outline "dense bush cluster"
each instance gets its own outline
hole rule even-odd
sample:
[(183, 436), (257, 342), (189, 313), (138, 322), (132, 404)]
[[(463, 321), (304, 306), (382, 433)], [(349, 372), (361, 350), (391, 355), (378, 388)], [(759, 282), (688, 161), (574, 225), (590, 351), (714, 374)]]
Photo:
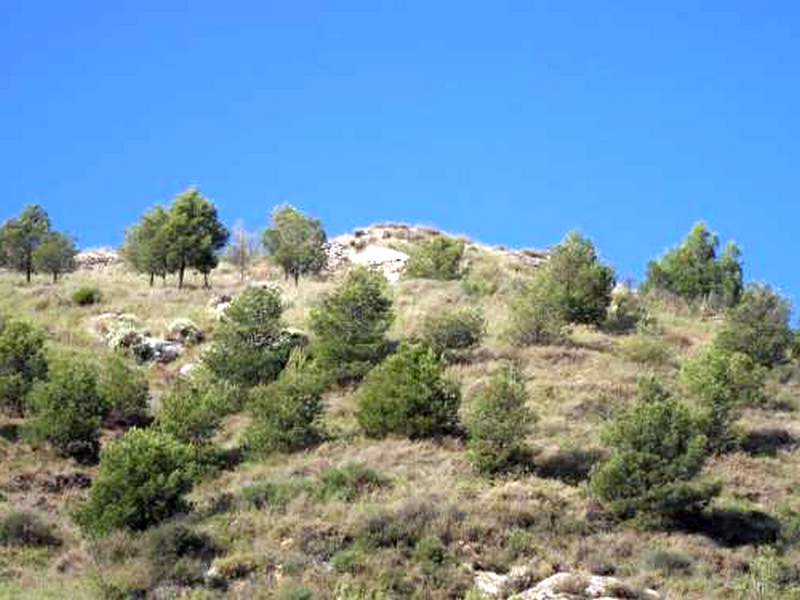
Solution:
[(453, 432), (457, 426), (460, 401), (460, 393), (456, 384), (444, 377), (444, 364), (430, 348), (421, 345), (415, 346), (405, 345), (368, 374), (357, 396), (357, 418), (368, 437), (384, 437), (391, 434), (414, 438), (429, 437)]
[(327, 264), (326, 243), (327, 237), (320, 221), (306, 216), (292, 206), (282, 206), (275, 209), (272, 216), (272, 226), (264, 232), (263, 243), (267, 252), (283, 270), (286, 278), (292, 277), (296, 285), (301, 275), (319, 273)]
[(649, 264), (644, 289), (662, 289), (676, 294), (689, 301), (703, 300), (713, 306), (724, 307), (734, 306), (739, 300), (743, 287), (743, 275), (739, 250), (735, 243), (729, 243), (718, 256), (719, 241), (717, 235), (709, 231), (705, 224), (699, 222), (692, 230), (684, 242), (678, 247), (670, 251), (662, 258)]

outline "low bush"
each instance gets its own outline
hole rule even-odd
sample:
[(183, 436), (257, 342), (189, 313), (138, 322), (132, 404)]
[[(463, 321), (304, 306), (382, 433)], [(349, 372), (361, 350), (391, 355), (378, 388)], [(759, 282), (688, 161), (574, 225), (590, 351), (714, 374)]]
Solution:
[(479, 345), (485, 332), (486, 323), (480, 310), (469, 308), (454, 310), (440, 314), (432, 314), (426, 317), (422, 326), (421, 337), (422, 341), (431, 347), (437, 354), (451, 356), (460, 351), (468, 350)]
[(610, 304), (608, 310), (604, 326), (605, 330), (615, 333), (626, 333), (634, 331), (638, 329), (641, 323), (646, 323), (650, 317), (647, 309), (640, 295), (630, 290), (626, 289), (622, 291), (614, 293)]
[(576, 485), (588, 479), (593, 469), (604, 457), (604, 452), (596, 448), (565, 447), (553, 452), (543, 453), (535, 458), (535, 469), (537, 476), (561, 481), (572, 485)]
[(106, 534), (117, 528), (128, 528), (134, 530), (143, 530), (189, 508), (184, 496), (193, 488), (196, 471), (193, 452), (191, 447), (158, 430), (133, 428), (117, 441), (111, 443), (102, 455), (98, 474), (90, 490), (89, 499), (77, 514), (77, 520), (85, 530), (99, 534)]
[(480, 256), (478, 259), (471, 260), (468, 268), (462, 277), (461, 286), (465, 293), (471, 296), (491, 296), (496, 293), (500, 289), (503, 273), (501, 266), (498, 261), (487, 256)]
[(659, 571), (671, 577), (691, 574), (694, 562), (691, 556), (681, 552), (668, 550), (655, 550), (648, 553), (645, 558), (645, 563), (648, 568)]
[(740, 416), (742, 407), (760, 405), (765, 401), (764, 384), (767, 370), (753, 361), (749, 356), (739, 353), (728, 353), (714, 348), (685, 363), (682, 372), (682, 378), (690, 394), (697, 399), (700, 407), (700, 423), (709, 445), (710, 451), (718, 453), (733, 449), (737, 444), (738, 436), (733, 426)]
[(506, 470), (529, 460), (530, 451), (525, 441), (537, 417), (528, 404), (529, 398), (522, 375), (514, 366), (506, 366), (496, 372), (489, 383), (478, 395), (474, 403), (467, 426), (469, 434), (469, 447), (468, 458), (479, 472), (491, 474)]
[(674, 353), (668, 344), (663, 340), (657, 337), (648, 335), (635, 335), (617, 341), (616, 347), (618, 352), (624, 359), (637, 364), (656, 368), (668, 366), (674, 362)]
[(320, 488), (319, 495), (325, 498), (333, 498), (346, 502), (352, 502), (362, 495), (370, 493), (389, 486), (389, 480), (372, 469), (358, 463), (352, 463), (339, 468), (332, 468), (325, 471), (320, 475)]
[(78, 358), (66, 357), (52, 365), (48, 381), (37, 382), (28, 397), (27, 407), (30, 417), (26, 425), (27, 434), (33, 441), (47, 441), (63, 454), (85, 462), (95, 459), (99, 449), (98, 436), (100, 426), (109, 413), (109, 404), (100, 392), (97, 369), (93, 365)]
[(312, 310), (310, 317), (310, 326), (314, 336), (313, 352), (321, 367), (329, 371), (340, 381), (361, 379), (371, 368), (385, 357), (390, 349), (385, 335), (393, 320), (392, 302), (385, 277), (380, 273), (361, 267), (351, 270), (345, 279)]
[(420, 245), (412, 251), (411, 256), (406, 266), (406, 274), (410, 277), (444, 280), (458, 279), (461, 275), (461, 263), (465, 246), (463, 241), (443, 236), (436, 236)]
[(202, 582), (212, 560), (221, 551), (208, 535), (196, 532), (181, 521), (165, 523), (149, 531), (145, 539), (145, 547), (150, 566), (151, 585), (169, 583), (180, 585), (192, 585)]
[(268, 386), (257, 387), (251, 391), (248, 408), (253, 420), (247, 431), (245, 444), (250, 451), (264, 453), (276, 451), (288, 452), (305, 448), (321, 439), (322, 433), (320, 420), (324, 409), (322, 401), (323, 383), (322, 377), (316, 366), (309, 361), (303, 352), (295, 352), (278, 380)]
[(47, 375), (48, 367), (44, 349), (46, 339), (42, 330), (27, 322), (14, 320), (0, 322), (0, 409), (17, 416), (23, 415), (26, 397), (35, 382), (44, 379)]
[(146, 375), (142, 369), (128, 363), (122, 356), (112, 355), (103, 362), (99, 374), (98, 386), (100, 395), (108, 405), (110, 412), (108, 418), (111, 422), (127, 425), (141, 424), (148, 419), (150, 397), (148, 381)]
[(38, 547), (57, 546), (61, 544), (61, 540), (41, 518), (34, 514), (26, 512), (11, 512), (0, 517), (0, 546), (31, 546)]
[(714, 343), (719, 349), (732, 353), (743, 353), (764, 366), (771, 367), (785, 360), (793, 340), (792, 332), (789, 326), (791, 308), (789, 302), (766, 285), (750, 285), (745, 291), (739, 304), (727, 312), (725, 323)]
[(96, 287), (89, 287), (85, 286), (77, 289), (72, 293), (72, 299), (73, 303), (79, 306), (88, 306), (100, 303), (102, 299), (101, 291)]
[(357, 395), (357, 420), (369, 437), (384, 437), (390, 434), (402, 435), (411, 438), (419, 438), (451, 433), (457, 428), (460, 391), (457, 385), (444, 377), (444, 365), (431, 349), (425, 346), (403, 345), (398, 351), (369, 373)]
[(242, 490), (242, 498), (246, 506), (258, 509), (270, 508), (279, 510), (283, 510), (294, 498), (304, 493), (311, 494), (315, 490), (309, 481), (302, 480), (272, 481), (263, 481), (246, 486)]

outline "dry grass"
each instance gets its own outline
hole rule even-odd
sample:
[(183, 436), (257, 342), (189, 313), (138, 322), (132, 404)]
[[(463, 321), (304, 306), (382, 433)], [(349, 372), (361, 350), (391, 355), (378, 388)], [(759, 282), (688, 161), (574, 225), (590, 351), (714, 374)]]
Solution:
[[(732, 586), (753, 556), (753, 545), (728, 547), (704, 533), (644, 531), (592, 521), (593, 502), (583, 480), (591, 458), (577, 452), (599, 449), (599, 431), (614, 413), (634, 401), (637, 378), (653, 372), (675, 386), (680, 362), (710, 342), (719, 323), (662, 299), (653, 305), (659, 329), (646, 335), (619, 336), (584, 327), (575, 328), (564, 345), (513, 349), (504, 339), (508, 315), (503, 288), (490, 296), (468, 295), (460, 283), (405, 279), (393, 287), (397, 318), (390, 335), (399, 339), (415, 334), (424, 316), (453, 306), (478, 305), (488, 321), (487, 337), (471, 363), (452, 365), (448, 374), (460, 382), (467, 412), (475, 391), (504, 359), (522, 365), (539, 421), (528, 441), (541, 451), (530, 473), (492, 480), (476, 477), (465, 459), (463, 441), (364, 440), (355, 422), (352, 388), (333, 389), (326, 394), (328, 442), (302, 453), (247, 462), (202, 482), (192, 494), (196, 509), (189, 522), (195, 529), (209, 533), (222, 549), (220, 566), (236, 578), (227, 593), (232, 597), (270, 597), (287, 585), (302, 585), (319, 598), (332, 598), (337, 587), (367, 593), (381, 586), (393, 589), (396, 597), (463, 597), (471, 581), (470, 568), (506, 569), (519, 564), (535, 565), (539, 574), (568, 570), (612, 573), (658, 589), (669, 597), (696, 598), (732, 597)], [(134, 589), (150, 576), (148, 559), (141, 552), (123, 561), (93, 550), (74, 528), (68, 514), (86, 492), (76, 488), (44, 493), (40, 482), (57, 473), (94, 471), (0, 436), (0, 508), (28, 508), (51, 516), (66, 541), (60, 548), (33, 551), (0, 549), (0, 597), (99, 597), (98, 574), (119, 589)], [(90, 327), (92, 317), (105, 312), (135, 313), (154, 334), (161, 334), (174, 318), (190, 318), (213, 337), (215, 318), (206, 306), (213, 296), (241, 291), (244, 284), (230, 269), (213, 273), (211, 291), (203, 290), (197, 278), (183, 292), (159, 283), (150, 290), (145, 279), (120, 270), (71, 275), (58, 287), (39, 279), (27, 287), (15, 276), (0, 273), (0, 312), (30, 318), (49, 330), (53, 347), (97, 354), (107, 351)], [(800, 461), (793, 445), (780, 445), (771, 452), (735, 453), (709, 463), (706, 471), (726, 484), (720, 507), (766, 512), (788, 524), (800, 522)], [(320, 498), (311, 491), (325, 469), (359, 462), (385, 477), (391, 484), (349, 501)], [(311, 307), (336, 281), (302, 280), (298, 287), (284, 281), (267, 265), (259, 265), (255, 279), (277, 282), (284, 288), (287, 324), (303, 328)], [(748, 409), (741, 423), (744, 432), (781, 428), (800, 440), (798, 414), (768, 406)], [(284, 504), (257, 509), (243, 504), (242, 489), (266, 481), (296, 489)], [(445, 561), (434, 570), (419, 561), (412, 542), (381, 545), (394, 535), (410, 539), (419, 533), (440, 538), (445, 547)], [(789, 372), (770, 382), (770, 397), (786, 409), (797, 396), (800, 378)], [(202, 344), (172, 365), (149, 368), (152, 386), (157, 392), (172, 381), (181, 365), (198, 359)], [(235, 414), (227, 419), (216, 440), (222, 447), (235, 448), (248, 418)], [(69, 302), (71, 289), (92, 284), (103, 292), (102, 304), (80, 308)], [(691, 565), (682, 569), (678, 558), (651, 558), (655, 548), (686, 556)], [(644, 337), (669, 355), (664, 361), (650, 348), (630, 350)], [(20, 476), (31, 477), (28, 487), (9, 488), (9, 482)], [(4, 421), (0, 427), (7, 435), (17, 423)], [(556, 477), (561, 470), (581, 476)]]

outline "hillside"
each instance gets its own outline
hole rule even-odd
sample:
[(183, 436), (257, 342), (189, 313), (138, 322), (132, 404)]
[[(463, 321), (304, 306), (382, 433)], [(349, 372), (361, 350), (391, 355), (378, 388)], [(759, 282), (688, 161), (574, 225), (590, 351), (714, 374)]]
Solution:
[[(712, 345), (725, 316), (662, 293), (639, 298), (647, 306), (648, 326), (619, 333), (606, 326), (572, 324), (565, 339), (536, 345), (515, 345), (508, 338), (514, 294), (548, 259), (548, 253), (491, 247), (466, 240), (459, 278), (444, 280), (408, 276), (405, 262), (424, 243), (443, 234), (432, 229), (394, 225), (372, 226), (332, 240), (326, 270), (293, 283), (268, 257), (249, 265), (244, 281), (233, 265), (224, 262), (210, 274), (211, 289), (203, 289), (203, 276), (188, 273), (186, 289), (176, 289), (172, 277), (149, 288), (147, 278), (116, 260), (88, 260), (57, 284), (38, 274), (28, 286), (18, 273), (0, 272), (0, 314), (31, 321), (46, 330), (48, 352), (75, 352), (91, 361), (111, 353), (109, 324), (127, 318), (147, 343), (165, 343), (143, 364), (150, 387), (152, 413), (157, 414), (163, 395), (182, 378), (190, 378), (202, 356), (216, 341), (225, 307), (250, 287), (280, 286), (286, 328), (308, 333), (311, 312), (358, 264), (376, 268), (387, 277), (395, 318), (387, 335), (392, 342), (420, 338), (426, 317), (466, 306), (481, 310), (486, 330), (478, 346), (447, 362), (446, 373), (461, 388), (460, 422), (468, 422), (477, 396), (501, 365), (514, 363), (521, 371), (536, 420), (526, 440), (533, 454), (527, 467), (491, 476), (480, 475), (469, 461), (465, 436), (457, 434), (418, 439), (392, 435), (378, 440), (365, 435), (356, 416), (356, 382), (329, 385), (324, 392), (323, 439), (303, 450), (254, 456), (240, 451), (251, 416), (243, 407), (228, 414), (211, 440), (228, 461), (206, 473), (188, 495), (192, 510), (144, 532), (120, 530), (96, 539), (79, 530), (72, 515), (85, 499), (100, 467), (63, 457), (46, 444), (31, 444), (22, 436), (23, 418), (0, 416), (0, 511), (30, 511), (40, 516), (61, 542), (40, 547), (0, 545), (0, 598), (178, 597), (199, 598), (459, 598), (506, 597), (523, 591), (525, 598), (583, 598), (591, 576), (610, 578), (598, 584), (609, 597), (691, 598), (778, 597), (752, 594), (776, 557), (764, 548), (774, 547), (787, 566), (798, 562), (800, 457), (795, 444), (800, 435), (800, 367), (796, 361), (779, 365), (766, 374), (766, 402), (745, 407), (738, 422), (743, 442), (734, 450), (709, 457), (700, 475), (721, 482), (721, 494), (692, 522), (668, 529), (612, 517), (588, 486), (590, 471), (610, 453), (601, 433), (613, 418), (636, 403), (638, 381), (653, 374), (669, 389), (681, 390), (681, 366)], [(195, 346), (167, 340), (174, 321), (186, 319), (196, 325), (204, 336)], [(78, 307), (72, 293), (82, 287), (98, 288), (100, 302)], [(800, 574), (788, 568), (774, 589), (789, 590), (800, 580)], [(124, 435), (124, 426), (103, 426), (102, 446)], [(541, 581), (552, 581), (551, 592), (535, 591)], [(174, 532), (179, 522), (192, 534)]]

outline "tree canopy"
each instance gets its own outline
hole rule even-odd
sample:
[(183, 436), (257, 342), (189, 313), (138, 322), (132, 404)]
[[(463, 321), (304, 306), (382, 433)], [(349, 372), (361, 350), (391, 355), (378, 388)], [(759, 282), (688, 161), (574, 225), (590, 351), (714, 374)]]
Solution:
[(0, 229), (0, 265), (25, 273), (28, 283), (36, 268), (34, 256), (36, 251), (51, 233), (51, 223), (47, 212), (40, 205), (28, 205), (23, 211), (18, 218), (7, 220)]
[(645, 289), (660, 289), (669, 291), (689, 301), (706, 300), (723, 307), (733, 306), (739, 301), (743, 288), (743, 274), (741, 262), (741, 253), (736, 243), (730, 242), (718, 256), (719, 240), (717, 235), (709, 230), (704, 223), (697, 223), (682, 244), (666, 253), (660, 260), (649, 262)]
[(272, 225), (264, 232), (263, 243), (267, 252), (284, 271), (286, 277), (292, 277), (296, 285), (301, 275), (319, 273), (326, 265), (327, 257), (325, 249), (327, 237), (320, 221), (306, 216), (292, 206), (284, 205), (275, 209), (272, 216)]

